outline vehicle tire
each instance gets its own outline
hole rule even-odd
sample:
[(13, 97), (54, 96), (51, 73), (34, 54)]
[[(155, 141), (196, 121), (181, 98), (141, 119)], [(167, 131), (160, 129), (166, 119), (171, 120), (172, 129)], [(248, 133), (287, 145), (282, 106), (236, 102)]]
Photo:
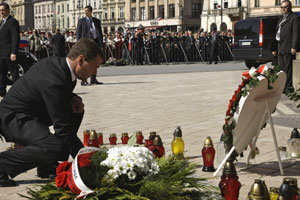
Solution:
[[(28, 69), (29, 68), (24, 65), (18, 64), (18, 71), (19, 77), (22, 77), (24, 74)], [(13, 84), (12, 83), (12, 76), (10, 72), (11, 71), (8, 71), (7, 75), (7, 79), (9, 80), (7, 80), (9, 85)]]
[(250, 69), (253, 67), (257, 68), (261, 65), (260, 64), (255, 62), (256, 61), (253, 61), (249, 60), (251, 61), (247, 60), (246, 59), (245, 64), (249, 70)]

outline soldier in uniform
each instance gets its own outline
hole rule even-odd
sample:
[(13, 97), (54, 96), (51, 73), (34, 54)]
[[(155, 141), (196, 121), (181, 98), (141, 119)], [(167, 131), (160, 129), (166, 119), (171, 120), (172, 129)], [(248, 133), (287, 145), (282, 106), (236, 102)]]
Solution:
[(135, 37), (132, 38), (132, 41), (134, 45), (134, 59), (136, 64), (143, 65), (144, 51), (144, 43), (143, 39), (144, 33), (144, 27), (140, 24), (137, 29), (137, 32), (135, 33)]
[(151, 44), (152, 54), (151, 58), (151, 62), (154, 64), (160, 64), (161, 55), (160, 54), (160, 46), (161, 42), (160, 40), (160, 36), (158, 36), (156, 31), (154, 31), (153, 33), (152, 31)]

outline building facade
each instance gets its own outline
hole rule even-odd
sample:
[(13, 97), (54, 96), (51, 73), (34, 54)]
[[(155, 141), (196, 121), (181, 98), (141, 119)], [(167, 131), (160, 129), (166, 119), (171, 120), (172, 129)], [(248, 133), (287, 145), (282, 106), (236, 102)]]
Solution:
[(135, 29), (141, 24), (147, 29), (164, 29), (175, 30), (180, 31), (189, 29), (196, 30), (200, 27), (202, 10), (203, 6), (203, 0), (125, 0), (125, 25), (126, 29)]
[(54, 4), (54, 0), (35, 0), (34, 3), (34, 27), (35, 29), (39, 29), (45, 31), (53, 31), (55, 28), (55, 23)]
[(20, 27), (21, 30), (25, 30), (29, 28), (33, 28), (34, 26), (34, 21), (33, 14), (34, 16), (33, 8), (33, 4), (32, 0), (12, 0), (7, 3), (10, 5), (11, 9), (11, 14), (19, 21)]

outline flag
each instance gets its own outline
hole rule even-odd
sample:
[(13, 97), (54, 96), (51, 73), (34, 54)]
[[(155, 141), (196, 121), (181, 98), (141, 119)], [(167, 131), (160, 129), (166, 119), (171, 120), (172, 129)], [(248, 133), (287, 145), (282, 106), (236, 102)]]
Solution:
[(28, 47), (28, 41), (26, 36), (21, 36), (20, 41), (19, 47), (21, 48), (25, 48)]
[(164, 18), (160, 17), (156, 20), (159, 21), (163, 19)]

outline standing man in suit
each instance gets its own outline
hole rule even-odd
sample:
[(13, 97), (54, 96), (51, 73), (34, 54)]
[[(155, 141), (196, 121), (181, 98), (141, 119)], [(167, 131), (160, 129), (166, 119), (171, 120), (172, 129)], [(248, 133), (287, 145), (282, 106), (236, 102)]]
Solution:
[[(76, 84), (76, 79), (85, 80), (96, 72), (103, 60), (103, 53), (99, 46), (92, 40), (87, 38), (83, 38), (72, 47), (67, 57), (49, 57), (41, 60), (31, 67), (31, 69), (20, 79), (16, 82), (3, 99), (0, 104), (0, 132), (7, 142), (14, 142), (23, 146), (23, 148), (17, 148), (0, 153), (0, 187), (15, 186), (16, 182), (10, 179), (26, 171), (36, 167), (48, 166), (55, 162), (60, 161), (67, 160), (70, 154), (74, 158), (83, 145), (77, 135), (77, 133), (83, 117), (84, 105), (81, 98), (72, 92)], [(50, 125), (53, 125), (55, 133), (53, 135), (49, 130)]]
[(273, 52), (273, 56), (277, 54), (278, 58), (278, 63), (282, 70), (286, 73), (287, 77), (284, 92), (290, 87), (292, 87), (292, 63), (296, 53), (299, 41), (299, 23), (297, 14), (292, 12), (292, 3), (288, 0), (284, 0), (281, 4), (281, 8), (282, 16), (279, 20), (277, 26), (276, 35), (276, 39), (278, 46), (278, 50)]
[[(100, 20), (94, 17), (92, 17), (92, 7), (89, 5), (85, 7), (85, 14), (86, 16), (82, 18), (78, 21), (76, 33), (76, 37), (77, 41), (81, 38), (83, 37), (86, 38), (90, 38), (94, 40), (100, 47), (101, 48), (103, 48), (103, 37)], [(96, 78), (97, 72), (91, 76), (91, 80), (90, 83), (93, 84), (103, 84), (102, 82), (98, 82)], [(89, 85), (87, 81), (83, 81), (82, 80), (81, 85)]]
[(20, 40), (20, 31), (19, 22), (15, 18), (10, 15), (10, 8), (8, 4), (4, 2), (0, 2), (0, 16), (2, 19), (0, 26), (0, 82), (0, 95), (1, 97), (5, 96), (7, 83), (6, 82), (7, 78), (6, 78), (8, 70), (11, 72), (13, 79), (13, 83), (19, 78), (18, 73), (17, 56)]
[(65, 37), (61, 34), (59, 29), (57, 27), (56, 32), (56, 33), (51, 39), (51, 44), (53, 47), (53, 56), (55, 56), (64, 57), (65, 55)]

